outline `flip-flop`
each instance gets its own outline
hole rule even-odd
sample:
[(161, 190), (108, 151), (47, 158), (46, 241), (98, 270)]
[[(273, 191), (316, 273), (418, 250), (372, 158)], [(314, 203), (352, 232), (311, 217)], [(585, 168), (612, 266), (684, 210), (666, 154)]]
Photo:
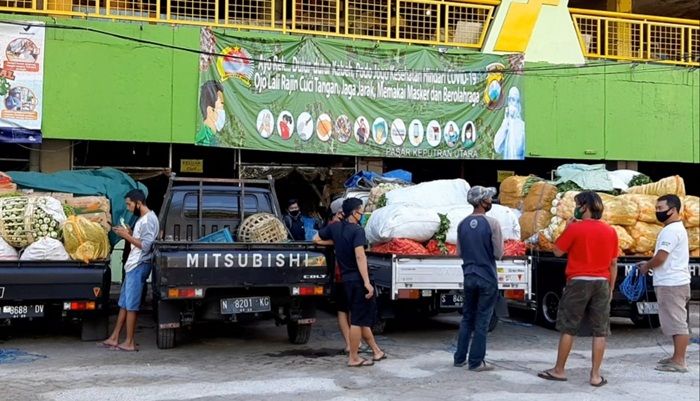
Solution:
[(372, 361), (377, 362), (387, 359), (388, 356), (387, 355), (385, 352), (383, 352), (381, 357), (377, 358), (373, 357), (372, 360)]
[(138, 352), (139, 350), (138, 348), (132, 349), (128, 349), (121, 346), (118, 346), (113, 348), (115, 350), (125, 352)]
[(557, 377), (551, 374), (551, 372), (547, 371), (542, 371), (537, 374), (538, 378), (539, 377), (546, 380), (563, 382), (568, 381), (568, 378), (563, 378)]
[(96, 346), (100, 348), (104, 348), (108, 349), (116, 347), (116, 345), (112, 345), (106, 344), (103, 342), (99, 342), (95, 344), (97, 345)]
[(354, 364), (347, 364), (348, 367), (358, 368), (359, 367), (364, 367), (373, 366), (374, 364), (374, 362), (369, 360), (363, 359), (362, 360), (360, 363)]
[(600, 382), (596, 384), (590, 383), (591, 386), (596, 387), (601, 387), (607, 384), (608, 384), (607, 378), (606, 380), (603, 376), (601, 376), (601, 380)]
[(687, 373), (688, 369), (675, 363), (672, 362), (667, 364), (662, 364), (656, 367), (655, 370), (664, 372), (681, 373)]
[(672, 362), (673, 361), (672, 357), (669, 357), (661, 359), (656, 363), (659, 364), (668, 364)]

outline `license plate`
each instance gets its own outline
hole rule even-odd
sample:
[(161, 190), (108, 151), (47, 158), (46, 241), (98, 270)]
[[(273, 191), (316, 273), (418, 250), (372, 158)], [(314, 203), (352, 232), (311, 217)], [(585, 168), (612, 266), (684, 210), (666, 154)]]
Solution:
[(654, 314), (658, 314), (658, 303), (654, 302), (638, 302), (636, 304), (638, 311), (639, 314), (647, 315)]
[(447, 294), (442, 294), (440, 297), (440, 307), (443, 308), (455, 308), (455, 309), (463, 307), (463, 294)]
[(255, 297), (235, 298), (221, 299), (221, 314), (236, 314), (245, 313), (266, 312), (271, 310), (271, 306), (270, 297), (265, 296), (263, 297)]
[(44, 305), (5, 305), (0, 310), (0, 318), (20, 318), (43, 317), (44, 315)]

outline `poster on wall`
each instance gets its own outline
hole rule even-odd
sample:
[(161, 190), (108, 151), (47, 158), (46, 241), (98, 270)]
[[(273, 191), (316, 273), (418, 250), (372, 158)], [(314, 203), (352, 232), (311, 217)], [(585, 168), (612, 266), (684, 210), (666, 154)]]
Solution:
[(16, 23), (0, 23), (0, 142), (23, 143), (40, 143), (42, 138), (41, 132), (44, 58), (45, 44), (45, 28), (41, 22), (18, 22)]
[(492, 55), (456, 48), (443, 48), (322, 38), (239, 32), (223, 34), (204, 27), (201, 34), (200, 81), (197, 109), (198, 119), (195, 143), (199, 145), (273, 151), (377, 157), (451, 159), (524, 159), (525, 125), (522, 115), (522, 55)]

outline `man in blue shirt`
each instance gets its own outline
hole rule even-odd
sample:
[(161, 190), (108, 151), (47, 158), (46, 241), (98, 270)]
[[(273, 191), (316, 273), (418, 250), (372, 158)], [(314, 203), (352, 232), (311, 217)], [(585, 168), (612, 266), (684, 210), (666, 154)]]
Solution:
[(503, 244), (501, 230), (498, 221), (484, 214), (492, 208), (492, 198), (496, 193), (496, 189), (476, 186), (469, 189), (467, 201), (474, 207), (474, 212), (458, 225), (458, 251), (463, 261), (464, 283), (464, 297), (463, 316), (460, 326), (457, 349), (454, 355), (454, 366), (461, 367), (467, 364), (467, 352), (469, 352), (468, 366), (470, 370), (479, 372), (493, 370), (493, 366), (485, 365), (486, 339), (489, 323), (495, 308), (498, 292), (498, 285), (496, 267), (496, 260), (503, 257)]

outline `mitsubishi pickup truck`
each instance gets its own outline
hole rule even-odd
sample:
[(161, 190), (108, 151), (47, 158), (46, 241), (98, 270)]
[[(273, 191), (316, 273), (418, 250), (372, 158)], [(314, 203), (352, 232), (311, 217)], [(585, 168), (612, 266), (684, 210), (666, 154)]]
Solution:
[[(281, 218), (281, 211), (275, 193), (273, 180), (249, 180), (178, 178), (172, 177), (159, 218), (163, 238), (154, 245), (154, 274), (153, 279), (154, 307), (157, 323), (157, 346), (163, 350), (176, 346), (176, 332), (199, 322), (212, 321), (241, 322), (257, 319), (273, 319), (279, 325), (286, 325), (289, 342), (297, 344), (307, 344), (315, 318), (315, 303), (329, 293), (331, 276), (329, 266), (333, 266), (332, 250), (306, 242), (249, 243), (237, 242), (236, 234), (240, 223), (253, 214), (262, 212), (269, 213)], [(225, 230), (232, 241), (220, 242), (203, 242), (199, 240)]]

